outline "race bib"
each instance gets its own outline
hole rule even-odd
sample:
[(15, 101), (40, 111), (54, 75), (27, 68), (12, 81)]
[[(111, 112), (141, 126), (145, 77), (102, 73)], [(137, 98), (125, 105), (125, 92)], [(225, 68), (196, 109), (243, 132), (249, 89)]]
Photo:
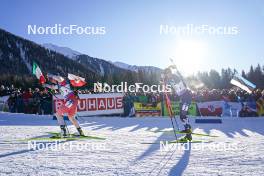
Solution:
[(70, 85), (68, 84), (64, 85), (66, 86), (61, 86), (60, 89), (60, 91), (64, 98), (67, 98), (68, 95), (73, 92), (70, 88)]
[(65, 106), (69, 108), (73, 105), (73, 101), (72, 100), (68, 100), (65, 104)]

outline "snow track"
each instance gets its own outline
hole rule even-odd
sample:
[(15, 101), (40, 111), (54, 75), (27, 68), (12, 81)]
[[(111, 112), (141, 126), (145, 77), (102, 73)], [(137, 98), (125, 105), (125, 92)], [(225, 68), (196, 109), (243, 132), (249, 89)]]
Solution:
[[(158, 142), (161, 140), (174, 140), (173, 134), (151, 132), (157, 130), (163, 130), (171, 127), (169, 119), (165, 118), (130, 118), (108, 117), (86, 117), (80, 119), (81, 125), (86, 133), (93, 136), (106, 137), (107, 139), (103, 141), (96, 140), (74, 141), (76, 143), (80, 144), (102, 145), (98, 149), (72, 150), (68, 149), (55, 151), (48, 147), (37, 150), (28, 150), (28, 142), (22, 142), (17, 140), (34, 137), (47, 136), (47, 132), (52, 131), (59, 131), (56, 123), (51, 116), (43, 116), (19, 114), (0, 113), (0, 175), (14, 175), (18, 176), (35, 175), (47, 176), (58, 175), (80, 175), (113, 176), (119, 175), (140, 176), (169, 175), (173, 176), (184, 175), (200, 175), (204, 176), (215, 175), (264, 175), (264, 132), (263, 128), (264, 122), (264, 118), (241, 118), (239, 119), (223, 118), (223, 124), (194, 124), (191, 119), (195, 132), (206, 133), (220, 136), (217, 138), (199, 137), (195, 136), (194, 139), (209, 139), (215, 142), (203, 145), (210, 146), (217, 145), (223, 145), (235, 147), (225, 151), (217, 149), (196, 150), (197, 144), (191, 144), (190, 148), (186, 150), (180, 150), (160, 151), (160, 145), (150, 144), (141, 144), (144, 142)], [(69, 126), (71, 132), (76, 132), (73, 126)], [(67, 145), (71, 142), (62, 142), (58, 145)]]

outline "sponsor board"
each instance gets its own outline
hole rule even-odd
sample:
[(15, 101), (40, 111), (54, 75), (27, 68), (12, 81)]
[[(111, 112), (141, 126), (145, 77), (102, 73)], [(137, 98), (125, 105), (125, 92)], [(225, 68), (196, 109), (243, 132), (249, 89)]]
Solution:
[(226, 116), (237, 117), (239, 116), (239, 113), (242, 108), (242, 104), (237, 102), (233, 102), (223, 101), (222, 104), (223, 106), (222, 107), (223, 109), (222, 116)]
[[(171, 101), (172, 109), (174, 115), (179, 115), (180, 113), (180, 102), (178, 101)], [(195, 116), (197, 115), (197, 111), (196, 104), (195, 102), (192, 102), (189, 107), (188, 112), (189, 115)], [(168, 111), (166, 106), (164, 106), (164, 110), (163, 115), (165, 116), (169, 116)]]
[(157, 105), (152, 104), (148, 104), (135, 102), (134, 105), (135, 111), (135, 115), (136, 117), (149, 116), (161, 116), (162, 112), (161, 114), (161, 103), (155, 104)]
[(222, 110), (223, 102), (221, 101), (211, 101), (207, 102), (197, 103), (198, 108), (201, 116), (221, 116), (222, 114), (222, 112), (223, 108)]
[[(109, 93), (105, 94), (80, 94), (79, 97), (80, 98), (78, 104), (77, 110), (77, 114), (81, 116), (101, 115), (116, 114), (121, 114), (124, 112), (123, 103), (123, 96), (125, 96), (121, 93)], [(60, 94), (55, 96), (57, 97), (53, 96), (53, 103), (54, 112), (55, 114), (59, 107), (60, 106), (64, 103), (63, 97)]]

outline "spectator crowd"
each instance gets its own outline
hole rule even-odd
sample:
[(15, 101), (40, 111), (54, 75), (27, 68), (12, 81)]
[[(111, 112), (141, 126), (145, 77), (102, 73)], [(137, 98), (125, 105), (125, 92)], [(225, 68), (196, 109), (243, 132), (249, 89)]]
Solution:
[(22, 113), (35, 114), (51, 114), (52, 112), (52, 96), (46, 89), (40, 90), (39, 88), (35, 88), (33, 91), (31, 88), (26, 89), (16, 88), (15, 89), (13, 85), (10, 87), (6, 87), (2, 85), (0, 88), (0, 97), (5, 96), (9, 96), (7, 103), (9, 111), (10, 112)]
[[(43, 89), (35, 88), (34, 90), (30, 88), (26, 89), (16, 88), (12, 85), (9, 87), (1, 85), (0, 90), (0, 97), (9, 95), (9, 97), (7, 101), (9, 112), (25, 113), (36, 114), (52, 114), (52, 95), (47, 89)], [(230, 102), (256, 102), (260, 97), (264, 98), (264, 90), (256, 89), (250, 94), (240, 89), (236, 88), (234, 89), (215, 89), (211, 90), (207, 89), (202, 89), (192, 92), (192, 98), (194, 102), (198, 102), (215, 101), (224, 100)], [(126, 108), (128, 112), (133, 106), (133, 102), (150, 103), (154, 106), (159, 102), (162, 101), (163, 97), (161, 93), (127, 93), (124, 97), (125, 114), (127, 115)], [(170, 99), (176, 101), (181, 99), (174, 93), (169, 94)], [(79, 90), (79, 94), (89, 94), (92, 92), (88, 90)]]

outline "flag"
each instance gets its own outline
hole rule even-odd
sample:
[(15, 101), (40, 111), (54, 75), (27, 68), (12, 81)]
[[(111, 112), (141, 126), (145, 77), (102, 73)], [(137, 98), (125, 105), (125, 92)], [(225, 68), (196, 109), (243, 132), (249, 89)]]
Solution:
[(80, 87), (85, 85), (86, 84), (85, 80), (86, 79), (72, 74), (68, 73), (68, 79), (69, 79), (72, 86), (76, 87)]
[(33, 65), (32, 69), (33, 73), (37, 78), (38, 79), (40, 84), (44, 84), (46, 81), (44, 75), (43, 75), (41, 70), (38, 65), (34, 62)]
[(240, 76), (237, 74), (236, 73), (230, 83), (248, 92), (248, 93), (252, 93), (252, 92), (256, 87), (256, 85), (255, 85), (241, 76)]
[(47, 76), (49, 81), (53, 83), (58, 84), (62, 86), (65, 86), (66, 85), (66, 81), (63, 77), (56, 75), (55, 75), (48, 73)]
[(197, 103), (197, 105), (198, 109), (201, 116), (221, 116), (222, 112), (223, 112), (223, 108), (222, 108), (223, 106), (222, 101), (207, 101), (209, 102), (205, 102)]

